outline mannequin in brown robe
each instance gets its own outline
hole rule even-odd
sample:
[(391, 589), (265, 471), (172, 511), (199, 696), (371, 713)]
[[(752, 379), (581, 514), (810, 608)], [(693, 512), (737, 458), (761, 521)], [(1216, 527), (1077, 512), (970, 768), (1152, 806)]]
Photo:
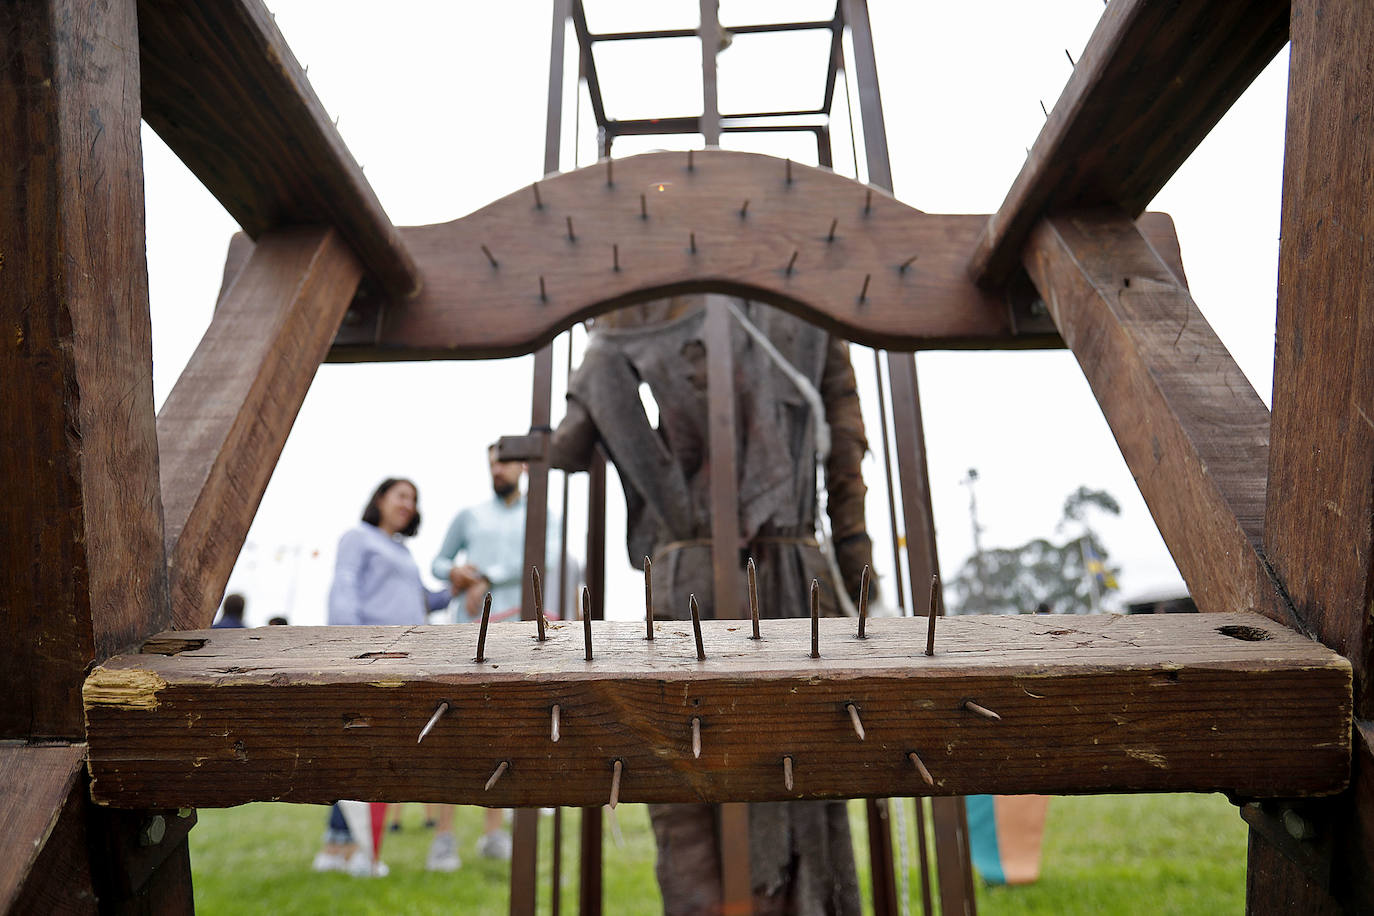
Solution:
[[(680, 619), (687, 617), (686, 594), (696, 594), (703, 608), (714, 608), (711, 558), (704, 296), (690, 296), (633, 306), (597, 319), (582, 363), (570, 382), (567, 414), (552, 438), (551, 463), (566, 470), (585, 470), (598, 442), (613, 462), (625, 488), (629, 556), (634, 567), (652, 555), (656, 593), (675, 598), (655, 605), (656, 614)], [(769, 352), (733, 316), (730, 323), (734, 373), (741, 557), (752, 556), (757, 564), (760, 616), (770, 618), (808, 615), (812, 579), (822, 582), (822, 613), (838, 614), (833, 578), (815, 540), (817, 439), (815, 410)], [(735, 300), (735, 308), (820, 395), (831, 443), (825, 466), (826, 500), (834, 547), (846, 592), (856, 601), (863, 566), (871, 561), (871, 543), (864, 528), (864, 487), (859, 466), (867, 447), (847, 343), (776, 308)], [(754, 803), (749, 809), (751, 878), (755, 913), (859, 914), (860, 908), (847, 813), (843, 802)], [(658, 845), (657, 874), (669, 916), (719, 913), (722, 899), (717, 806), (688, 804), (649, 806)], [(651, 426), (640, 399), (639, 384), (647, 384), (659, 409), (658, 427)]]

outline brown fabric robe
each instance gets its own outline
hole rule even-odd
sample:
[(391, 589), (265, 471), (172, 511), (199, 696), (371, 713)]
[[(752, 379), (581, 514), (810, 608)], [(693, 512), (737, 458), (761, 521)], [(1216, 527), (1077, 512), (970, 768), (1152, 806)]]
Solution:
[[(567, 415), (552, 438), (551, 463), (567, 470), (585, 469), (598, 442), (606, 449), (621, 478), (626, 497), (629, 558), (637, 568), (645, 555), (653, 556), (657, 615), (687, 618), (686, 595), (695, 593), (706, 616), (715, 609), (711, 565), (707, 395), (703, 297), (682, 297), (625, 309), (597, 321), (582, 363), (570, 382)], [(813, 538), (816, 509), (815, 425), (810, 406), (769, 355), (732, 319), (741, 556), (755, 557), (761, 615), (771, 618), (809, 615), (809, 586), (813, 578), (822, 582), (822, 613), (836, 613), (835, 586)], [(791, 802), (750, 805), (750, 855), (756, 912), (849, 916), (860, 912), (848, 818), (843, 802)], [(871, 545), (865, 530), (860, 462), (867, 447), (847, 344), (780, 310), (754, 303), (736, 302), (745, 315), (820, 392), (833, 443), (826, 468), (827, 508), (845, 587), (856, 599), (862, 567), (871, 561)], [(721, 901), (717, 808), (711, 805), (650, 805), (658, 847), (658, 875), (667, 914), (719, 913)], [(660, 412), (657, 429), (649, 424), (638, 392), (646, 383)]]

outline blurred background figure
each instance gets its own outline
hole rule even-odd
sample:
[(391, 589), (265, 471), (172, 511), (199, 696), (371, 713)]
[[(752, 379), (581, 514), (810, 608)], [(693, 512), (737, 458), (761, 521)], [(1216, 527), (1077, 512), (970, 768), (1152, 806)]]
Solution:
[(244, 615), (246, 603), (244, 596), (237, 593), (231, 593), (224, 598), (219, 618), (213, 623), (212, 628), (245, 628)]

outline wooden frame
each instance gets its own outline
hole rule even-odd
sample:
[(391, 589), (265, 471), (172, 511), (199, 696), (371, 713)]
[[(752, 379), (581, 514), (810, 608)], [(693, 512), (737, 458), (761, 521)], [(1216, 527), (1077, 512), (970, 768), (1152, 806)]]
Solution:
[[(1312, 912), (1373, 907), (1374, 783), (1370, 781), (1371, 542), (1374, 387), (1365, 359), (1374, 322), (1363, 239), (1370, 231), (1370, 75), (1347, 62), (1370, 59), (1374, 14), (1358, 0), (1251, 5), (1224, 0), (1184, 5), (1155, 0), (1114, 0), (1001, 211), (940, 260), (962, 254), (975, 312), (989, 295), (1003, 308), (1020, 264), (1029, 271), (1109, 413), (1137, 411), (1163, 432), (1159, 455), (1121, 421), (1112, 421), (1133, 469), (1149, 468), (1155, 493), (1189, 493), (1189, 509), (1173, 515), (1146, 492), (1174, 553), (1197, 557), (1184, 572), (1203, 606), (1235, 611), (1252, 607), (1323, 641), (1348, 660), (1354, 677), (1349, 700), (1336, 687), (1314, 715), (1353, 714), (1349, 754), (1333, 765), (1330, 747), (1303, 753), (1317, 784), (1285, 783), (1274, 791), (1327, 792), (1351, 783), (1331, 804), (1247, 807), (1252, 833), (1249, 906), (1255, 912)], [(4, 127), (0, 235), (8, 280), (0, 286), (0, 317), (23, 332), (0, 353), (3, 383), (32, 396), (3, 415), (4, 493), (13, 562), (0, 582), (0, 626), (7, 632), (0, 681), (21, 702), (7, 706), (0, 788), (13, 805), (8, 845), (40, 840), (0, 873), (0, 908), (58, 900), (73, 909), (137, 904), (171, 912), (191, 906), (184, 823), (139, 852), (137, 832), (165, 812), (113, 815), (91, 807), (79, 765), (87, 733), (76, 691), (85, 668), (135, 646), (173, 621), (160, 495), (173, 478), (160, 477), (151, 394), (137, 107), (262, 244), (275, 230), (304, 222), (330, 226), (347, 246), (319, 296), (300, 294), (301, 270), (283, 271), (278, 302), (330, 318), (359, 275), (388, 301), (386, 323), (419, 320), (405, 302), (428, 270), (406, 234), (389, 224), (257, 0), (214, 0), (179, 19), (181, 3), (124, 0), (98, 8), (65, 0), (30, 0), (2, 8), (0, 30), (15, 38), (15, 65), (0, 82), (0, 127)], [(1262, 416), (1246, 391), (1198, 389), (1202, 370), (1175, 362), (1160, 344), (1165, 314), (1192, 314), (1186, 291), (1150, 256), (1131, 220), (1282, 43), (1287, 30), (1292, 42), (1274, 407), (1265, 458)], [(675, 288), (763, 291), (845, 327), (855, 303), (790, 295), (786, 251), (755, 276), (725, 264), (703, 279), (620, 277), (606, 298), (580, 301), (539, 334), (614, 302)], [(224, 444), (201, 452), (171, 492), (183, 507), (224, 479), (262, 480), (272, 447), (238, 471), (217, 462)], [(283, 439), (313, 371), (285, 375), (287, 410), (258, 413), (251, 383), (222, 420), (261, 415), (273, 442)], [(231, 532), (193, 602), (177, 591), (176, 620), (199, 621), (237, 536)], [(1200, 407), (1237, 418), (1238, 454), (1179, 405), (1201, 390)], [(1233, 371), (1198, 326), (1179, 341), (1226, 373)], [(1139, 315), (1123, 308), (1117, 276), (1149, 279)], [(221, 94), (197, 104), (177, 88), (190, 79)], [(1279, 813), (1301, 806), (1304, 829), (1285, 838)], [(883, 332), (924, 345), (939, 338), (899, 324)], [(226, 111), (239, 111), (240, 142), (215, 125)], [(1263, 527), (1256, 532), (1258, 467), (1266, 464)], [(317, 180), (322, 194), (301, 200), (284, 190)], [(875, 262), (891, 272), (900, 253), (876, 247)], [(83, 234), (85, 224), (124, 227), (104, 234)], [(823, 238), (828, 220), (823, 215), (807, 231)], [(784, 199), (776, 182), (758, 201)], [(1141, 384), (1110, 384), (1123, 371)], [(245, 105), (260, 90), (271, 104)], [(1091, 323), (1107, 337), (1076, 333)]]

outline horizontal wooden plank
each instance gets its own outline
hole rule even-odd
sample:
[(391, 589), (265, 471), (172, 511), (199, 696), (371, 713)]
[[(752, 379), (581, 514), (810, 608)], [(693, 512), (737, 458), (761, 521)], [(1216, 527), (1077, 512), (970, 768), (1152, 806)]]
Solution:
[(1213, 0), (1183, 3), (1172, 0), (1116, 0), (1108, 6), (997, 214), (987, 221), (970, 253), (969, 274), (983, 286), (1000, 287), (1018, 269), (1022, 248), (1037, 221), (1048, 211), (1115, 204), (1133, 217), (1141, 212), (1287, 40), (1289, 3), (1284, 0)]
[[(28, 886), (32, 870), (55, 831), (84, 765), (85, 745), (0, 745), (0, 824), (4, 825), (4, 844), (7, 854), (0, 857), (0, 912), (9, 913), (17, 900), (44, 901), (50, 906), (59, 902), (51, 896), (55, 891), (50, 887), (39, 889), (36, 884), (50, 885), (41, 874), (33, 885)], [(62, 873), (69, 883), (61, 889), (61, 898), (75, 913), (84, 909), (95, 911), (88, 868), (84, 874), (85, 888), (77, 886), (72, 874)], [(84, 892), (85, 907), (76, 904)], [(37, 910), (13, 910), (24, 913)]]
[(1164, 539), (1199, 608), (1204, 611), (1253, 610), (1293, 623), (1258, 551), (1263, 525), (1268, 464), (1268, 411), (1198, 309), (1189, 294), (1124, 213), (1109, 209), (1061, 215), (1043, 221), (1027, 244), (1025, 266), (1085, 374)]
[(923, 214), (883, 192), (830, 172), (755, 154), (712, 150), (687, 153), (656, 153), (605, 162), (545, 179), (450, 223), (403, 229), (406, 242), (420, 264), (424, 282), (420, 296), (402, 304), (376, 299), (357, 303), (330, 355), (336, 361), (502, 356), (533, 351), (572, 323), (609, 308), (683, 292), (725, 292), (780, 305), (856, 341), (892, 348), (1057, 346), (1058, 338), (1048, 321), (1018, 333), (1028, 302), (1015, 318), (1002, 291), (985, 292), (969, 281), (963, 263), (986, 216)]
[(420, 281), (416, 264), (312, 88), (262, 0), (208, 0), (191, 4), (175, 0), (138, 0), (138, 21), (143, 117), (252, 238), (273, 229), (302, 224), (332, 224), (353, 250), (376, 286), (400, 300), (413, 293)]
[[(755, 642), (746, 621), (703, 621), (706, 661), (697, 661), (690, 623), (660, 622), (650, 643), (639, 622), (596, 622), (593, 661), (584, 661), (581, 623), (555, 623), (541, 645), (530, 622), (492, 624), (483, 663), (473, 662), (478, 625), (396, 628), (279, 628), (169, 632), (93, 671), (84, 688), (95, 799), (119, 806), (224, 806), (265, 799), (317, 803), (341, 798), (440, 801), (498, 806), (595, 805), (607, 801), (615, 759), (623, 762), (622, 801), (730, 801), (923, 794), (1226, 791), (1248, 797), (1324, 794), (1342, 789), (1350, 769), (1350, 667), (1342, 657), (1257, 615), (959, 617), (942, 620), (934, 657), (924, 657), (924, 618), (870, 620), (867, 640), (856, 640), (852, 620), (821, 620), (821, 659), (810, 659), (809, 620), (769, 620)], [(452, 707), (420, 745), (416, 738), (441, 701)], [(935, 779), (928, 787), (906, 755), (916, 751)], [(700, 717), (701, 757), (693, 757), (691, 721)], [(866, 733), (860, 741), (846, 709), (853, 703)], [(793, 757), (794, 788), (784, 786), (783, 758)], [(551, 710), (560, 706), (560, 741), (552, 741)], [(502, 761), (510, 767), (488, 792), (483, 787)], [(966, 700), (999, 714), (998, 721), (978, 714)]]
[(358, 261), (332, 228), (302, 227), (268, 233), (259, 241), (221, 303), (200, 344), (156, 418), (174, 625), (184, 628), (209, 626), (259, 503), (310, 384), (361, 278)]

